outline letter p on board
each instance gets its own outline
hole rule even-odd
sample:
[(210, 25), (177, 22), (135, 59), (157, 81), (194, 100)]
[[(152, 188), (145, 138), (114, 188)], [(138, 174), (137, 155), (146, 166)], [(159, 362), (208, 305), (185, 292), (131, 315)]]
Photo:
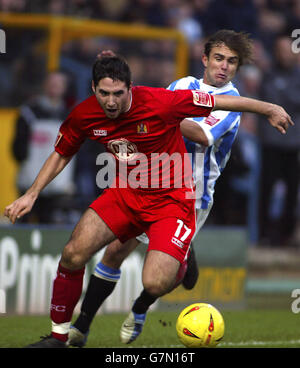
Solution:
[(4, 30), (0, 29), (0, 53), (6, 53), (6, 35)]
[(0, 290), (0, 314), (2, 313), (6, 313), (6, 295), (5, 290), (1, 289)]

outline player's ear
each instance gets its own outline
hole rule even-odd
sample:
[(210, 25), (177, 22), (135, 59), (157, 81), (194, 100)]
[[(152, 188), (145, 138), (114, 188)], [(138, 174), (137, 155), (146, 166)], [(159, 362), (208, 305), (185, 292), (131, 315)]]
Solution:
[(96, 92), (95, 85), (93, 79), (92, 81), (92, 90), (95, 94)]
[(202, 57), (202, 62), (205, 68), (206, 66), (207, 68), (208, 62), (208, 58), (206, 54), (203, 54)]

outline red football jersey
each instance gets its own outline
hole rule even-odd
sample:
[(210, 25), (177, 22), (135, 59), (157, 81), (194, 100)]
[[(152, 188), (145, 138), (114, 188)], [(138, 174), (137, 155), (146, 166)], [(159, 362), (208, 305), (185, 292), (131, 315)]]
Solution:
[(185, 117), (205, 116), (209, 115), (214, 105), (214, 97), (204, 92), (188, 90), (181, 90), (171, 91), (161, 88), (155, 88), (138, 86), (132, 88), (132, 100), (130, 108), (127, 112), (123, 113), (116, 119), (108, 119), (94, 95), (88, 98), (75, 107), (61, 126), (55, 147), (56, 151), (64, 156), (69, 156), (74, 154), (79, 150), (80, 146), (86, 138), (96, 140), (105, 145), (107, 151), (112, 153), (116, 159), (117, 167), (116, 175), (122, 185), (128, 180), (129, 186), (140, 189), (150, 189), (159, 190), (166, 188), (191, 187), (191, 173), (190, 162), (180, 130), (180, 123)]

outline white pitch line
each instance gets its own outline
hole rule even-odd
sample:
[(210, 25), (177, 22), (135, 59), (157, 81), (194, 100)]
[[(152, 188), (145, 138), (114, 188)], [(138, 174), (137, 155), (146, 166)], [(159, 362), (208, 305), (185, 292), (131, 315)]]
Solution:
[[(221, 342), (216, 346), (219, 347), (256, 347), (271, 346), (275, 346), (286, 345), (284, 346), (293, 345), (299, 345), (300, 348), (300, 340), (295, 340), (273, 341), (256, 341), (250, 340), (252, 341), (231, 342), (223, 341), (225, 342)], [(184, 346), (182, 345), (177, 344), (173, 344), (168, 346), (168, 348), (184, 348)], [(141, 346), (144, 348), (160, 348), (163, 346), (151, 345), (149, 346)]]
[(229, 346), (227, 347), (234, 346), (238, 347), (249, 346), (271, 346), (290, 345), (299, 345), (300, 347), (300, 340), (285, 340), (283, 341), (252, 341), (232, 342), (225, 342), (227, 341), (222, 342), (217, 346), (222, 347), (224, 347)]

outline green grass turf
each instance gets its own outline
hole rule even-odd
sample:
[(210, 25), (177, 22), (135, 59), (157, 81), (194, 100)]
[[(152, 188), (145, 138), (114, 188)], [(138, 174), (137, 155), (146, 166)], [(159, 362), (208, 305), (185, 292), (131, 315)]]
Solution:
[[(300, 324), (299, 315), (287, 309), (283, 310), (266, 309), (262, 310), (252, 310), (222, 311), (225, 322), (225, 336), (219, 346), (224, 348), (249, 347), (277, 348), (300, 347)], [(175, 326), (178, 312), (162, 312), (154, 311), (149, 313), (142, 333), (136, 341), (129, 345), (123, 345), (119, 340), (119, 330), (126, 314), (104, 314), (96, 317), (92, 325), (87, 347), (132, 347), (139, 348), (143, 347), (156, 348), (178, 348), (183, 347), (177, 338)], [(16, 316), (0, 315), (0, 348), (11, 348), (22, 347), (33, 342), (38, 341), (40, 336), (48, 334), (50, 330), (50, 319), (46, 316)]]

